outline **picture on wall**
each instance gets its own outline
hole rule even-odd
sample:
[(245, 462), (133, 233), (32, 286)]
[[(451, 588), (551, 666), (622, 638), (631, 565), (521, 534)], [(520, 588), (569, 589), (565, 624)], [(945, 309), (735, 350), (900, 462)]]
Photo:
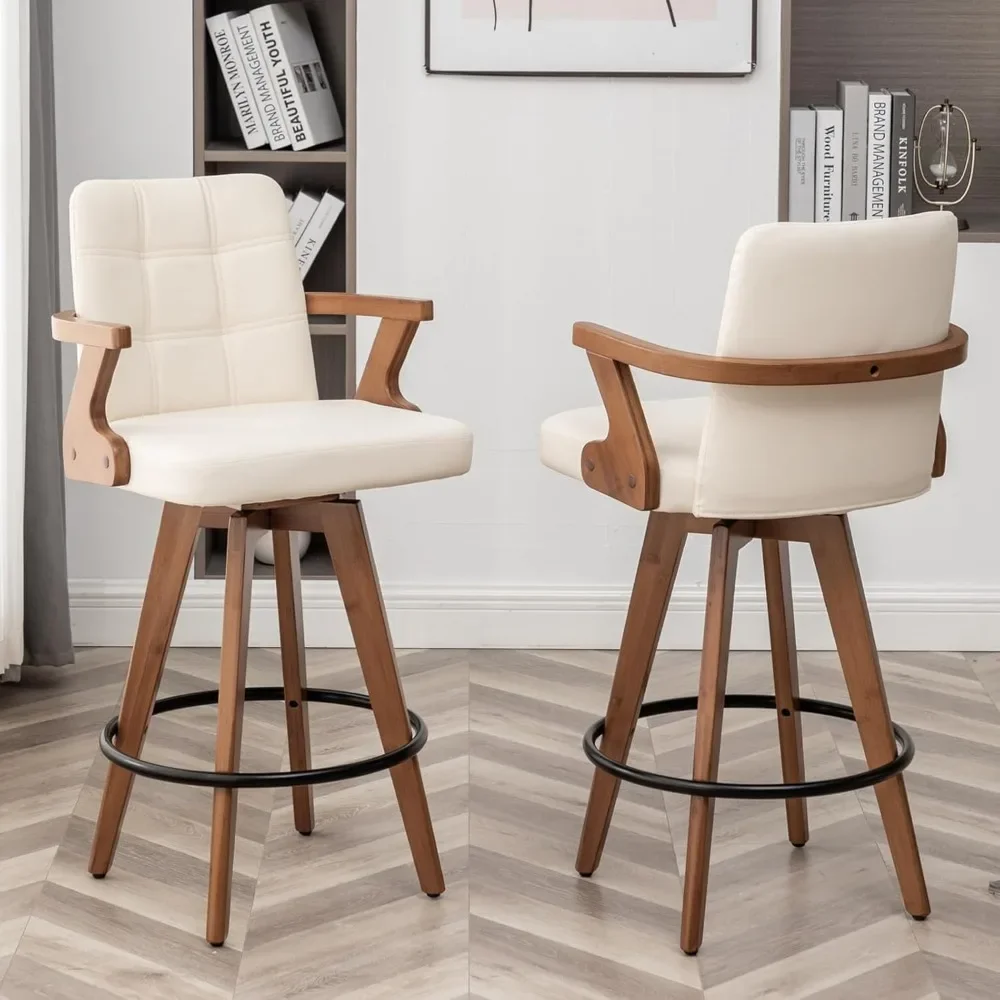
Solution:
[(756, 0), (426, 0), (426, 69), (430, 73), (505, 75), (739, 76), (753, 72), (755, 57)]

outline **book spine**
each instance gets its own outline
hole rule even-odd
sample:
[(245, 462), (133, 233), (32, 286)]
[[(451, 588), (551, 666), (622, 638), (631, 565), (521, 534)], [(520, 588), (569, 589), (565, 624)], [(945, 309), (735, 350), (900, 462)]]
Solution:
[(251, 16), (262, 46), (273, 89), (285, 121), (293, 150), (299, 151), (314, 145), (304, 117), (301, 99), (294, 81), (293, 72), (278, 27), (276, 5), (268, 5), (252, 11)]
[(290, 210), (289, 219), (293, 242), (297, 244), (303, 233), (316, 211), (320, 203), (320, 198), (303, 189), (295, 198)]
[(892, 110), (892, 97), (886, 93), (871, 93), (869, 99), (868, 158), (867, 197), (867, 219), (884, 219), (888, 217), (889, 175), (891, 167), (890, 154)]
[(867, 158), (869, 101), (869, 89), (867, 84), (859, 82), (840, 82), (838, 86), (838, 102), (844, 112), (844, 160), (842, 221), (856, 221), (865, 219), (867, 206)]
[(246, 73), (271, 149), (282, 149), (291, 145), (284, 117), (275, 95), (257, 34), (250, 14), (243, 14), (231, 20), (231, 27), (242, 58)]
[(328, 191), (323, 197), (318, 208), (299, 239), (296, 248), (300, 277), (304, 280), (337, 221), (345, 206), (345, 202)]
[(788, 220), (792, 222), (815, 222), (816, 160), (816, 110), (809, 108), (791, 108)]
[(268, 142), (241, 56), (236, 46), (230, 15), (221, 14), (207, 19), (206, 23), (247, 148), (256, 149), (265, 146)]
[(912, 215), (914, 172), (913, 156), (914, 134), (915, 97), (912, 91), (903, 91), (893, 92), (892, 129), (892, 165), (889, 212), (892, 217)]
[(817, 222), (840, 222), (842, 214), (843, 169), (843, 112), (841, 108), (816, 108), (817, 140), (817, 151), (815, 217)]

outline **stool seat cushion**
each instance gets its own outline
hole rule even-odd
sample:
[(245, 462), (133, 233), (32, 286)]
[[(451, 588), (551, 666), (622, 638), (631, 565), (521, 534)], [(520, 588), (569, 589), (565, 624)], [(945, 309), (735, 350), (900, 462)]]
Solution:
[[(648, 427), (656, 449), (661, 471), (660, 511), (691, 513), (694, 505), (699, 453), (710, 401), (708, 396), (666, 401), (643, 401), (643, 407)], [(544, 421), (541, 430), (540, 453), (543, 464), (558, 472), (582, 481), (582, 450), (587, 443), (605, 438), (608, 431), (607, 413), (603, 405), (563, 412)]]
[(128, 444), (131, 460), (131, 477), (126, 489), (147, 496), (182, 505), (239, 507), (248, 504), (318, 496), (443, 479), (467, 473), (471, 465), (472, 435), (467, 428), (454, 420), (358, 400), (309, 400), (289, 402), (252, 404), (150, 414), (115, 420), (111, 426)]

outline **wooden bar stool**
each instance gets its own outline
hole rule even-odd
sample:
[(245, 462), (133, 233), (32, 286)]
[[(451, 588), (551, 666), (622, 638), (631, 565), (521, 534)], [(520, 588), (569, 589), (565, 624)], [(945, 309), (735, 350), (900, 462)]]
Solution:
[[(799, 847), (809, 838), (805, 797), (874, 786), (906, 909), (916, 920), (927, 917), (930, 907), (903, 777), (914, 750), (907, 733), (892, 723), (846, 513), (917, 497), (944, 471), (946, 443), (940, 412), (943, 372), (965, 361), (967, 334), (949, 323), (957, 254), (957, 223), (948, 212), (880, 222), (819, 225), (774, 224), (751, 229), (735, 250), (716, 357), (676, 351), (585, 322), (575, 325), (573, 342), (587, 352), (605, 406), (558, 414), (542, 425), (541, 454), (544, 464), (638, 510), (650, 512), (606, 716), (585, 737), (585, 750), (596, 767), (577, 857), (577, 870), (587, 877), (599, 866), (621, 779), (691, 796), (680, 947), (693, 955), (702, 944), (715, 798), (786, 798), (788, 836)], [(686, 536), (691, 532), (712, 535), (701, 677), (697, 696), (642, 703)], [(788, 559), (788, 542), (805, 542), (812, 550), (853, 708), (799, 698)], [(774, 698), (725, 693), (738, 550), (752, 538), (762, 542), (775, 686)], [(769, 707), (777, 711), (783, 785), (718, 783), (723, 707)], [(805, 782), (800, 717), (802, 710), (857, 720), (869, 771), (833, 781)], [(697, 708), (692, 779), (660, 775), (627, 766), (629, 749), (638, 718)], [(643, 403), (636, 392), (631, 367), (713, 386), (705, 398)]]
[[(247, 173), (195, 179), (85, 182), (73, 194), (70, 212), (75, 311), (53, 317), (54, 338), (81, 345), (80, 364), (65, 422), (64, 461), (69, 478), (127, 489), (165, 502), (119, 715), (106, 726), (100, 745), (110, 761), (90, 859), (90, 873), (103, 879), (112, 864), (135, 775), (214, 788), (206, 939), (221, 947), (229, 928), (237, 795), (240, 787), (293, 786), (294, 823), (303, 835), (313, 831), (312, 785), (389, 769), (421, 887), (431, 897), (445, 888), (417, 755), (428, 736), (422, 720), (407, 711), (360, 502), (342, 494), (462, 475), (471, 465), (472, 435), (456, 421), (422, 414), (399, 393), (399, 373), (419, 324), (434, 315), (431, 302), (302, 291), (283, 192), (271, 179)], [(221, 664), (219, 690), (155, 700), (201, 526), (228, 528)], [(299, 564), (290, 542), (291, 531), (322, 532), (327, 540), (369, 695), (306, 687)], [(319, 400), (307, 320), (315, 315), (381, 317), (382, 321), (354, 400)], [(254, 543), (264, 530), (272, 530), (284, 686), (245, 689)], [(215, 770), (190, 771), (144, 762), (139, 756), (154, 713), (218, 703)], [(312, 700), (372, 709), (385, 753), (369, 760), (311, 769), (307, 704)], [(284, 701), (292, 772), (276, 774), (239, 773), (243, 710), (246, 699)]]

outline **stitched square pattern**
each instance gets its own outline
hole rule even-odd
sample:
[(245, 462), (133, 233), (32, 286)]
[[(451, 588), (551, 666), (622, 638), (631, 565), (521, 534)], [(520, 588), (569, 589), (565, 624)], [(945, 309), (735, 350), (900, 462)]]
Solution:
[(193, 179), (85, 182), (75, 190), (69, 207), (76, 312), (86, 319), (126, 324), (132, 328), (133, 346), (121, 355), (107, 405), (109, 419), (240, 404), (316, 400), (317, 392), (303, 290), (298, 274), (283, 193), (272, 179), (259, 175), (237, 174)]

